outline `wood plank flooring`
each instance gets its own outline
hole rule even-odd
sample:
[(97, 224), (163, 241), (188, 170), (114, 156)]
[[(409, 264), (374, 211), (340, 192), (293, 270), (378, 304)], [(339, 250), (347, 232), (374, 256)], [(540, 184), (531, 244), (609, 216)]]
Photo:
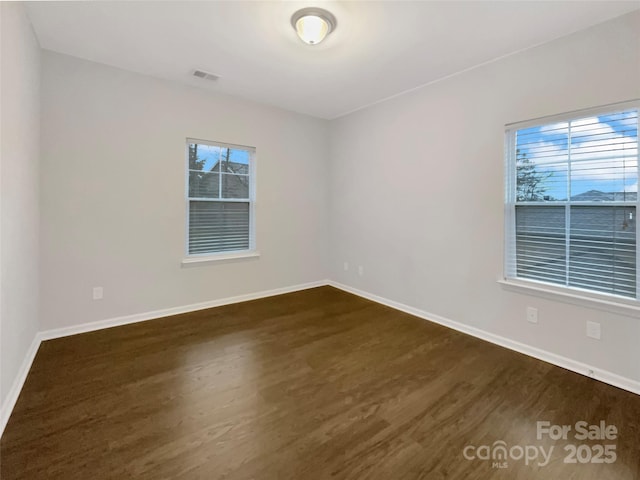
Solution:
[[(326, 286), (290, 294), (43, 342), (0, 444), (0, 476), (2, 480), (27, 479), (101, 480), (106, 479), (382, 479), (640, 479), (640, 396), (638, 396)], [(554, 448), (548, 466), (509, 457), (504, 469), (489, 460), (467, 460), (463, 454), (466, 446), (498, 445), (499, 440), (511, 447)], [(602, 421), (618, 427), (616, 440), (575, 441), (571, 432), (567, 441), (536, 438), (536, 421), (570, 425), (582, 420), (594, 425)], [(615, 444), (616, 462), (608, 464), (564, 464), (569, 443), (588, 445), (581, 450), (582, 459), (598, 444)]]

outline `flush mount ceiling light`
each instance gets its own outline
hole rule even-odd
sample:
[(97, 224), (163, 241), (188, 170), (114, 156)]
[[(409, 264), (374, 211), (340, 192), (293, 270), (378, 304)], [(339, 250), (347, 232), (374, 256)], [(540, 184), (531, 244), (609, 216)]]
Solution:
[(335, 16), (329, 12), (323, 9), (314, 7), (309, 7), (296, 11), (291, 18), (291, 23), (301, 40), (310, 45), (314, 45), (319, 43), (330, 33), (336, 28), (337, 24)]

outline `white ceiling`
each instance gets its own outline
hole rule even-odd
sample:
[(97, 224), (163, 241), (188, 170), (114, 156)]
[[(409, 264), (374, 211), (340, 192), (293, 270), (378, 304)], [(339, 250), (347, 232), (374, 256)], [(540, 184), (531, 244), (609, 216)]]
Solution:
[[(331, 1), (300, 2), (282, 1), (153, 2), (143, 1), (117, 2), (53, 2), (29, 2), (28, 11), (42, 48), (48, 49), (137, 72), (254, 100), (322, 118), (334, 118), (405, 91), (507, 54), (539, 44), (640, 8), (638, 1), (554, 1), (473, 2)], [(337, 16), (338, 28), (319, 46), (307, 46), (299, 40), (290, 24), (290, 17), (298, 8), (322, 5)], [(213, 84), (190, 75), (197, 68), (221, 75), (221, 79)]]

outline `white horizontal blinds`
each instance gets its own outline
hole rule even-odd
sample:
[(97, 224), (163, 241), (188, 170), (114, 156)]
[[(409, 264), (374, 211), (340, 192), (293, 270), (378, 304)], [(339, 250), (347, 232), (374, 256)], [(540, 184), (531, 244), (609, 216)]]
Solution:
[(567, 254), (566, 249), (566, 212), (564, 206), (555, 204), (556, 197), (566, 193), (568, 182), (568, 153), (569, 133), (567, 124), (553, 124), (548, 126), (522, 129), (515, 132), (514, 154), (516, 183), (515, 213), (516, 273), (517, 277), (562, 284), (566, 283)]
[(636, 260), (637, 250), (635, 221), (636, 206), (613, 206), (604, 204), (589, 206), (572, 206), (571, 211), (569, 279), (569, 285), (598, 291), (632, 297), (636, 297)]
[(510, 155), (515, 165), (510, 174), (515, 176), (513, 228), (515, 244), (515, 276), (628, 297), (637, 297), (637, 230), (636, 221), (638, 178), (638, 110), (633, 108), (608, 113), (588, 116), (515, 130)]
[(253, 149), (246, 147), (235, 147), (222, 144), (192, 142), (188, 142), (188, 199), (189, 213), (188, 236), (188, 254), (201, 254), (249, 250), (251, 245), (251, 164)]
[(578, 119), (570, 122), (571, 134), (571, 217), (569, 247), (570, 257), (568, 277), (569, 285), (608, 293), (636, 297), (636, 259), (637, 253), (636, 230), (636, 214), (638, 179), (638, 110), (627, 110), (609, 114)]
[(249, 217), (250, 211), (248, 202), (222, 202), (190, 201), (189, 218), (189, 254), (212, 253), (230, 251), (248, 250), (250, 229)]
[(564, 206), (548, 206), (516, 205), (516, 272), (518, 277), (563, 284), (566, 280), (566, 219)]

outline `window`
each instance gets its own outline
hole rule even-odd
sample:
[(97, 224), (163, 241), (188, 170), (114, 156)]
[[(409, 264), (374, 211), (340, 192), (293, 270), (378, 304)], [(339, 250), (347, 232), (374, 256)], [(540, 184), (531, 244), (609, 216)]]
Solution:
[(255, 148), (191, 139), (187, 139), (187, 207), (188, 211), (187, 256), (207, 256), (232, 253), (255, 251), (254, 220), (254, 162)]
[(638, 242), (638, 102), (613, 106), (507, 126), (506, 237), (505, 274), (506, 279), (521, 279), (548, 283), (594, 293), (613, 295), (640, 300), (640, 290), (637, 274), (639, 267)]

